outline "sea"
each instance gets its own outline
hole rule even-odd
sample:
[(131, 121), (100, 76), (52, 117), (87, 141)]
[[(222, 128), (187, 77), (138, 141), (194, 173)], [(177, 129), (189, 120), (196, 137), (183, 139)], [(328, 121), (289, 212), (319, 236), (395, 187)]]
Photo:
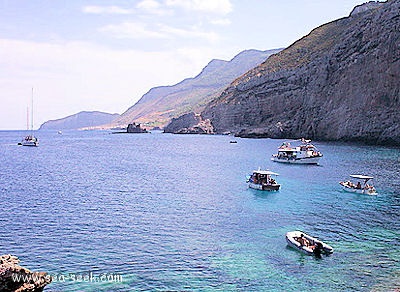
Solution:
[[(400, 148), (343, 143), (312, 141), (324, 155), (319, 165), (290, 165), (273, 162), (269, 158), (285, 140), (274, 139), (246, 139), (220, 135), (177, 135), (155, 132), (144, 134), (112, 134), (106, 131), (36, 131), (40, 145), (36, 148), (17, 146), (26, 133), (22, 131), (0, 131), (0, 254), (11, 254), (19, 257), (21, 265), (33, 271), (46, 271), (53, 281), (43, 291), (400, 291)], [(319, 258), (303, 254), (286, 245), (285, 232), (299, 230), (325, 241), (335, 249), (333, 254)], [(246, 183), (246, 175), (259, 168), (272, 170), (280, 175), (276, 178), (282, 189), (276, 192), (266, 192), (249, 189)], [(349, 179), (350, 174), (371, 175), (378, 195), (372, 196), (344, 192), (338, 182)]]

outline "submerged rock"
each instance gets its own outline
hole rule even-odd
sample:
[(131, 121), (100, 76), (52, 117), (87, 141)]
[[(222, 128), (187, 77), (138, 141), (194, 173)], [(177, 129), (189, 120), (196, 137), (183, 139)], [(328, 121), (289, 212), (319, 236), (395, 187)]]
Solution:
[(51, 282), (51, 277), (47, 273), (43, 272), (33, 272), (23, 267), (19, 266), (20, 260), (15, 256), (9, 254), (0, 256), (0, 291), (5, 292), (38, 292), (43, 291), (43, 288)]

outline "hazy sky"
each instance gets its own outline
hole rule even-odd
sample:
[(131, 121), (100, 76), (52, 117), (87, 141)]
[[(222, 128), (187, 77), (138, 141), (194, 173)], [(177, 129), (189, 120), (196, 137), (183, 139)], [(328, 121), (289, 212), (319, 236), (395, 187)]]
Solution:
[(62, 0), (0, 0), (0, 129), (25, 129), (27, 108), (30, 104), (31, 88), (34, 87), (34, 127), (38, 128), (45, 121), (64, 117), (85, 110), (96, 110), (114, 113), (123, 113), (152, 87), (175, 84), (186, 78), (195, 76), (213, 59), (229, 60), (242, 51), (248, 49), (264, 50), (285, 47), (307, 34), (315, 27), (339, 18), (348, 16), (354, 6), (366, 2), (366, 0), (175, 0), (115, 0), (111, 1), (95, 0), (68, 1)]

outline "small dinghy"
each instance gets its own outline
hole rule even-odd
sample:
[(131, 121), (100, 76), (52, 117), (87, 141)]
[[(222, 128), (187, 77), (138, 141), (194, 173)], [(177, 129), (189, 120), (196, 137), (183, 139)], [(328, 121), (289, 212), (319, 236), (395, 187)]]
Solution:
[(321, 254), (329, 254), (333, 253), (333, 248), (327, 244), (323, 242), (300, 231), (292, 231), (286, 233), (286, 240), (289, 246), (298, 250), (308, 255), (312, 255), (321, 256)]

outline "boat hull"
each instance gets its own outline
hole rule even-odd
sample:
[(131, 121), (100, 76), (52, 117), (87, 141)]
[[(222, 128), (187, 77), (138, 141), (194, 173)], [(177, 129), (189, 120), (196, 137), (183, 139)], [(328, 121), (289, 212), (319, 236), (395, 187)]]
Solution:
[(38, 142), (21, 142), (22, 147), (23, 146), (36, 147), (38, 146)]
[(17, 144), (19, 145), (33, 147), (37, 147), (39, 143), (38, 139), (35, 137), (28, 136), (19, 143)]
[(249, 182), (248, 184), (250, 188), (258, 190), (267, 191), (278, 191), (280, 187), (280, 184), (268, 184), (270, 185), (264, 184), (256, 184), (252, 182)]
[(359, 189), (346, 186), (343, 186), (342, 184), (342, 189), (347, 192), (352, 193), (362, 194), (369, 195), (377, 195), (376, 191), (373, 189)]
[(316, 157), (298, 158), (279, 158), (276, 156), (274, 156), (270, 159), (275, 162), (276, 162), (292, 164), (319, 164), (319, 161), (321, 157)]
[(307, 255), (315, 255), (314, 249), (310, 248), (311, 247), (301, 245), (295, 238), (299, 238), (302, 233), (304, 237), (313, 245), (317, 244), (317, 243), (321, 244), (322, 248), (321, 252), (325, 254), (329, 254), (333, 253), (333, 248), (327, 244), (323, 242), (300, 231), (292, 231), (286, 233), (286, 240), (288, 245), (293, 248)]

